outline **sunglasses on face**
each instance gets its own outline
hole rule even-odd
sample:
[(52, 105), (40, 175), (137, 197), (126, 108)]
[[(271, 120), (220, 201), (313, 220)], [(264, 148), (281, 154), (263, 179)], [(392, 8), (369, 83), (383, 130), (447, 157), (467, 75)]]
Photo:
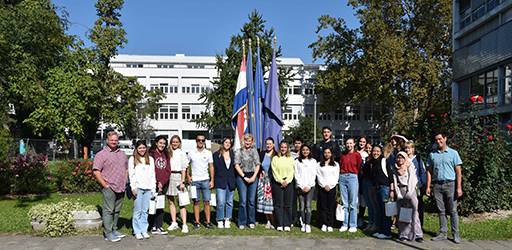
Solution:
[(196, 139), (196, 142), (205, 142), (205, 139)]

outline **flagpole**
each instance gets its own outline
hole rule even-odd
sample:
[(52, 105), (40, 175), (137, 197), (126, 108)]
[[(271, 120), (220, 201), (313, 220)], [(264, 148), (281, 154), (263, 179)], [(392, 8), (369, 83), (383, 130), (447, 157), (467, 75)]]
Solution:
[(242, 39), (242, 57), (245, 56), (245, 41), (246, 40)]

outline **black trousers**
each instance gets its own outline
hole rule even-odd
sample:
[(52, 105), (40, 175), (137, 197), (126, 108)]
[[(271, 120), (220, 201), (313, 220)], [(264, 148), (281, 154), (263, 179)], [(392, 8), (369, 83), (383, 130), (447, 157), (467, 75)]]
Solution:
[(320, 226), (324, 225), (332, 227), (334, 225), (336, 205), (336, 187), (327, 192), (324, 188), (317, 186), (318, 193), (317, 202), (317, 210), (319, 227)]
[(292, 183), (288, 184), (286, 188), (282, 188), (280, 183), (272, 180), (272, 193), (274, 213), (276, 225), (278, 227), (286, 227), (286, 226), (290, 227), (292, 223), (292, 210), (293, 188), (294, 190)]

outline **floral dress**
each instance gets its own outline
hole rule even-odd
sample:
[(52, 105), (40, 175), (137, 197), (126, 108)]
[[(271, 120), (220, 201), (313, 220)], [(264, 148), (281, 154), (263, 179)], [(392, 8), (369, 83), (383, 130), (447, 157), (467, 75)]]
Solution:
[(270, 167), (271, 161), (271, 156), (265, 154), (262, 164), (261, 163), (262, 170), (259, 175), (257, 190), (257, 209), (256, 207), (257, 212), (267, 214), (273, 214), (273, 204), (271, 186), (269, 174)]

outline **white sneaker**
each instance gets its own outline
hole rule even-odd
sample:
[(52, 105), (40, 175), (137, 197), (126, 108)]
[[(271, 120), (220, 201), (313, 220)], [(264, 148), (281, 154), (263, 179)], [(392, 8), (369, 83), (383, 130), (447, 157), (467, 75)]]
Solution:
[(255, 224), (249, 224), (249, 228), (254, 229), (255, 228)]
[(224, 228), (229, 229), (230, 227), (230, 220), (226, 219), (224, 222)]
[(242, 230), (246, 228), (245, 227), (244, 225), (240, 225), (239, 228), (240, 229)]
[(301, 232), (305, 232), (306, 230), (306, 226), (304, 223), (301, 228)]
[(277, 227), (277, 231), (283, 231), (283, 227), (279, 226), (281, 227)]
[(291, 228), (287, 226), (285, 228), (284, 226), (284, 231), (289, 232), (290, 232)]
[(307, 224), (305, 226), (305, 232), (307, 233), (311, 233), (311, 226)]
[(138, 240), (142, 240), (144, 238), (142, 234), (135, 234), (135, 238)]
[(357, 232), (357, 228), (355, 227), (350, 227), (348, 231), (351, 233), (353, 233)]
[(219, 229), (223, 229), (224, 228), (224, 224), (223, 221), (219, 221), (217, 222), (217, 226)]
[(174, 230), (179, 229), (179, 227), (177, 223), (176, 222), (172, 222), (171, 224), (167, 229), (168, 231), (172, 231)]
[(328, 228), (327, 226), (327, 231), (329, 232), (333, 232), (333, 228), (329, 226)]
[(184, 233), (188, 233), (189, 231), (188, 226), (185, 224), (183, 224), (181, 232)]
[(147, 232), (143, 232), (145, 233), (142, 233), (143, 238), (148, 239), (150, 238), (150, 236)]
[(321, 231), (326, 232), (327, 232), (327, 226), (324, 224), (323, 226), (322, 224)]
[(377, 232), (371, 235), (374, 237), (379, 238), (379, 237), (381, 234)]
[(271, 229), (273, 227), (270, 221), (267, 221), (265, 228), (267, 229)]
[(345, 232), (349, 229), (348, 228), (347, 226), (343, 226), (338, 230), (341, 232)]

